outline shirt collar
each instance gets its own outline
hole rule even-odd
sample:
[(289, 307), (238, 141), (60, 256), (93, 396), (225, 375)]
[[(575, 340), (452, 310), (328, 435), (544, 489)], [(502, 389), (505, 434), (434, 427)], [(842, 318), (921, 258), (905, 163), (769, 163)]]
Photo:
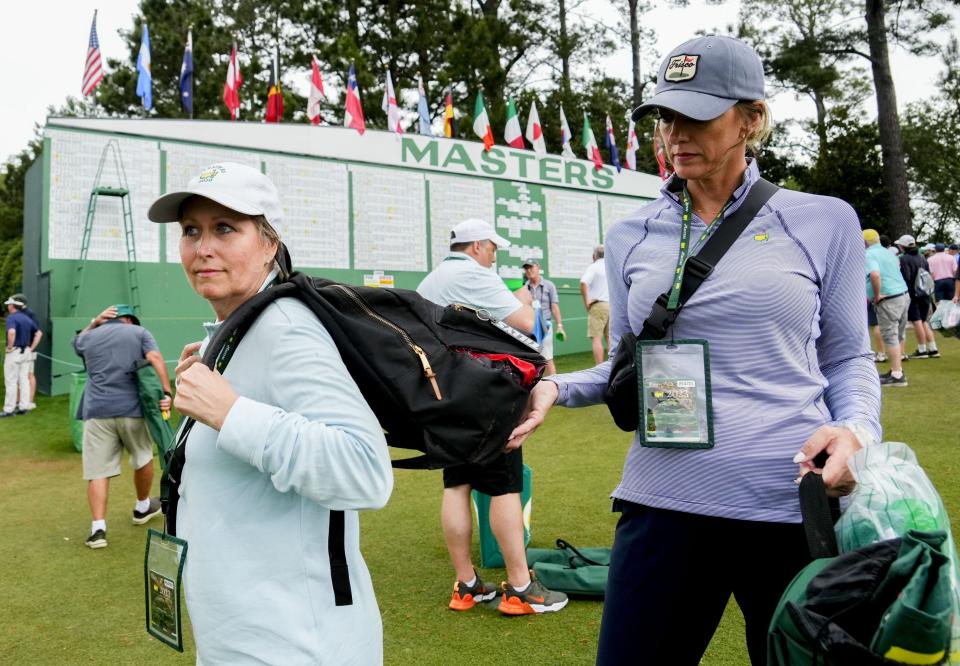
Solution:
[(479, 266), (483, 268), (473, 257), (468, 254), (461, 252), (450, 252), (444, 260), (468, 260)]
[[(743, 181), (734, 191), (732, 196), (733, 202), (726, 212), (727, 215), (737, 208), (742, 201), (743, 196), (760, 177), (758, 165), (754, 158), (747, 157), (747, 166), (744, 172)], [(686, 180), (680, 178), (674, 173), (669, 179), (662, 184), (660, 190), (661, 196), (666, 197), (676, 202), (679, 202), (679, 194), (682, 190)]]

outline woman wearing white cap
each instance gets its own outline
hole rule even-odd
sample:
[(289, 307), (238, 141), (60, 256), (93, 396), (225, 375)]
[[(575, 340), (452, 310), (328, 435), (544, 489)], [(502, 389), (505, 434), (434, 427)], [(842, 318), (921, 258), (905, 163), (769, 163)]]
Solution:
[[(879, 438), (879, 384), (866, 334), (864, 253), (857, 215), (849, 205), (836, 199), (780, 189), (770, 197), (684, 305), (663, 340), (638, 348), (637, 357), (659, 362), (674, 349), (691, 351), (674, 385), (660, 374), (650, 377), (658, 392), (644, 390), (644, 421), (627, 456), (621, 483), (613, 494), (620, 517), (615, 538), (598, 651), (598, 664), (698, 664), (732, 594), (745, 616), (748, 651), (753, 664), (765, 664), (767, 627), (780, 594), (810, 557), (800, 518), (796, 478), (814, 469), (813, 457), (823, 450), (830, 456), (820, 472), (831, 495), (850, 493), (854, 483), (845, 462), (861, 447)], [(652, 111), (675, 174), (662, 187), (660, 197), (611, 228), (605, 244), (613, 341), (630, 331), (639, 336), (657, 296), (674, 290), (676, 272), (743, 203), (760, 179), (757, 160), (750, 157), (770, 129), (761, 62), (752, 48), (734, 38), (707, 36), (685, 42), (670, 53), (660, 67), (656, 95), (634, 112), (635, 118)], [(589, 370), (550, 378), (535, 389), (531, 417), (514, 432), (511, 446), (520, 445), (554, 403), (574, 407), (601, 402), (610, 371), (610, 361)], [(712, 381), (712, 393), (701, 399), (700, 386)], [(664, 395), (673, 401), (658, 413)], [(685, 398), (685, 388), (698, 397), (695, 402)]]
[[(272, 302), (240, 341), (221, 374), (198, 362), (205, 345), (217, 328), (242, 302), (274, 283), (280, 271), (275, 259), (280, 243), (275, 227), (283, 212), (274, 183), (256, 169), (233, 163), (212, 165), (192, 179), (185, 190), (163, 196), (150, 207), (149, 218), (156, 222), (180, 222), (180, 257), (190, 285), (210, 303), (218, 322), (206, 325), (208, 339), (186, 346), (177, 369), (176, 409), (197, 421), (188, 438), (175, 528), (189, 544), (185, 573), (186, 599), (197, 645), (198, 663), (369, 664), (382, 662), (382, 626), (370, 577), (360, 553), (358, 510), (384, 506), (392, 489), (392, 472), (382, 429), (346, 369), (330, 336), (309, 309), (297, 300), (286, 298)], [(344, 511), (346, 557), (353, 603), (336, 606), (326, 539), (332, 511)]]

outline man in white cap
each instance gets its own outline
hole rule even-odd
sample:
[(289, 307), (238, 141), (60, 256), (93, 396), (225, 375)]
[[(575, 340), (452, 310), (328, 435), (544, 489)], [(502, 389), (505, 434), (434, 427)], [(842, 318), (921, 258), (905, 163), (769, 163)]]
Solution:
[(23, 312), (24, 303), (11, 296), (4, 303), (7, 313), (5, 327), (6, 333), (4, 367), (5, 393), (3, 410), (0, 417), (7, 417), (26, 413), (30, 408), (29, 361), (41, 339), (42, 333), (30, 317)]
[[(502, 597), (498, 608), (506, 614), (528, 614), (559, 610), (567, 604), (567, 596), (546, 589), (529, 574), (524, 544), (524, 528), (520, 494), (522, 487), (522, 452), (517, 449), (501, 456), (488, 465), (465, 465), (443, 469), (444, 488), (441, 517), (447, 548), (456, 572), (456, 580), (449, 606), (453, 610), (465, 611), (496, 596), (498, 588), (481, 580), (473, 565), (471, 554), (472, 519), (469, 494), (473, 488), (490, 496), (490, 524), (503, 555), (507, 571), (507, 581), (501, 585)], [(531, 292), (524, 285), (512, 294), (503, 282), (491, 268), (495, 262), (497, 249), (508, 247), (510, 242), (497, 234), (491, 224), (479, 219), (467, 219), (454, 226), (450, 234), (450, 253), (421, 283), (417, 290), (423, 297), (441, 305), (458, 303), (485, 310), (493, 317), (525, 332), (532, 331), (535, 323)]]

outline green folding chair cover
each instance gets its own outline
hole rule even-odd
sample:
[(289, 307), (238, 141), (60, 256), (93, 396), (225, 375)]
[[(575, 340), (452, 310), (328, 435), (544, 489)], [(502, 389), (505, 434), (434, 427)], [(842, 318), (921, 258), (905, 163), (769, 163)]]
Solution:
[(587, 548), (577, 549), (562, 539), (557, 539), (557, 549), (527, 548), (527, 561), (532, 567), (538, 580), (549, 589), (577, 596), (603, 598), (605, 594), (610, 562), (610, 548)]
[(134, 368), (137, 381), (140, 406), (151, 437), (158, 449), (161, 464), (165, 465), (166, 453), (173, 449), (175, 435), (167, 417), (165, 419), (158, 405), (168, 387), (164, 387), (156, 372), (149, 361), (143, 360)]

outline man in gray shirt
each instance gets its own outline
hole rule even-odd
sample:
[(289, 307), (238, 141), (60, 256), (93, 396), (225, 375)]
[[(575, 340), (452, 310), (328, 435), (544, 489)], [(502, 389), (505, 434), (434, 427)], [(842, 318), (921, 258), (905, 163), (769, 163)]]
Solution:
[[(88, 500), (92, 516), (91, 534), (84, 543), (91, 548), (102, 548), (107, 545), (105, 518), (110, 478), (120, 474), (122, 449), (129, 451), (131, 465), (134, 469), (134, 482), (138, 500), (132, 514), (133, 524), (144, 524), (161, 513), (160, 502), (149, 495), (153, 480), (153, 445), (141, 410), (137, 382), (134, 372), (136, 364), (145, 359), (152, 365), (164, 387), (169, 387), (169, 380), (164, 360), (152, 335), (140, 325), (133, 308), (128, 305), (109, 306), (73, 339), (74, 350), (84, 359), (88, 377), (77, 415), (84, 421), (83, 452), (83, 475), (88, 484)], [(171, 394), (165, 390), (165, 396), (158, 404), (163, 412), (171, 408)]]

